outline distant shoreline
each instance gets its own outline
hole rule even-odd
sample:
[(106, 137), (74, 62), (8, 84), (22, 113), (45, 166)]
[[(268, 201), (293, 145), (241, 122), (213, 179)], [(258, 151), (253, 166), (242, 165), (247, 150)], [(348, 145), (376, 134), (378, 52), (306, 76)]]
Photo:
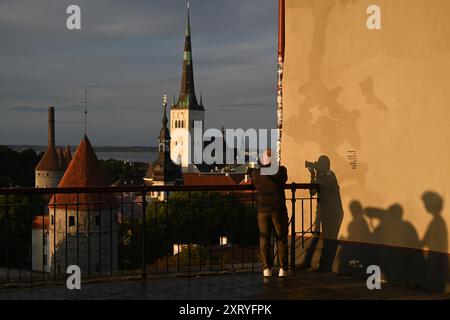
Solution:
[[(148, 153), (157, 152), (159, 149), (155, 146), (93, 146), (94, 150), (97, 152), (113, 152), (130, 153), (128, 152), (135, 153)], [(41, 145), (6, 145), (15, 151), (21, 151), (31, 149), (37, 152), (45, 151), (47, 148), (47, 146)], [(75, 151), (78, 146), (70, 146), (71, 151)], [(65, 148), (65, 145), (60, 146)]]

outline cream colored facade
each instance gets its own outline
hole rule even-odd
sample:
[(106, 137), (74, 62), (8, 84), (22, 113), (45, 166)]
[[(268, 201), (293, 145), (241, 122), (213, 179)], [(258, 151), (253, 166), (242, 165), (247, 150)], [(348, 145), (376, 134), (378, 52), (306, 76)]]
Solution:
[(170, 144), (171, 156), (172, 161), (177, 164), (182, 164), (182, 172), (196, 172), (197, 170), (194, 164), (193, 156), (192, 156), (194, 148), (200, 148), (197, 150), (203, 150), (202, 143), (202, 137), (197, 141), (197, 145), (194, 146), (195, 142), (194, 135), (194, 121), (201, 121), (202, 132), (204, 129), (204, 123), (205, 119), (204, 116), (205, 112), (198, 110), (192, 110), (174, 107), (170, 110), (170, 130), (171, 140)]
[(64, 173), (65, 172), (53, 171), (40, 171), (36, 170), (35, 173), (35, 187), (38, 188), (56, 188), (58, 185)]
[[(445, 200), (442, 215), (447, 225), (450, 221), (450, 27), (450, 1), (444, 0), (319, 0), (286, 0), (286, 50), (284, 76), (284, 117), (282, 148), (282, 164), (288, 168), (289, 180), (299, 182), (309, 181), (309, 172), (303, 165), (305, 160), (314, 161), (322, 154), (328, 155), (339, 182), (344, 209), (344, 220), (339, 235), (340, 239), (354, 240), (348, 237), (348, 225), (352, 219), (348, 204), (355, 199), (365, 207), (386, 208), (394, 203), (400, 204), (404, 211), (403, 219), (411, 222), (422, 240), (432, 216), (427, 213), (420, 196), (427, 191), (435, 191)], [(382, 30), (369, 30), (366, 24), (368, 7), (373, 4), (380, 5)]]

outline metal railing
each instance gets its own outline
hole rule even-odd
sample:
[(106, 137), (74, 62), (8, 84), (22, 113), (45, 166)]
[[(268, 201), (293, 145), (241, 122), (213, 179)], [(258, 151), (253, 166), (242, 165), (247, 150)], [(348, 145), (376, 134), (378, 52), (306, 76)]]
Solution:
[[(78, 188), (0, 189), (0, 284), (28, 282), (32, 285), (44, 282), (66, 279), (66, 270), (69, 265), (79, 265), (84, 279), (124, 276), (135, 276), (145, 278), (149, 275), (164, 273), (187, 274), (209, 271), (259, 270), (256, 190), (252, 185), (220, 186), (165, 186), (104, 187)], [(303, 245), (306, 234), (312, 234), (318, 197), (311, 195), (310, 190), (319, 190), (318, 184), (301, 184), (294, 183), (285, 185), (287, 205), (291, 212), (290, 227), (290, 267), (295, 270), (296, 243)]]

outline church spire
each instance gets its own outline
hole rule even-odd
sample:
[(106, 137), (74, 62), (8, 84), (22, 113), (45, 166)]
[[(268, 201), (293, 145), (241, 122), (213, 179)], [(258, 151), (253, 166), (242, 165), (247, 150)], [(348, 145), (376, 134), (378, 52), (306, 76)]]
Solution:
[(181, 85), (180, 93), (176, 107), (203, 110), (203, 107), (198, 103), (195, 92), (194, 79), (193, 67), (192, 54), (191, 35), (190, 20), (190, 5), (188, 1), (187, 6), (187, 18), (185, 34), (185, 42), (183, 58), (183, 65)]
[(149, 166), (145, 175), (144, 180), (147, 183), (153, 184), (155, 182), (164, 182), (164, 183), (172, 181), (173, 182), (182, 179), (181, 167), (174, 164), (170, 157), (170, 133), (167, 127), (168, 120), (166, 114), (167, 100), (167, 96), (165, 93), (163, 96), (163, 109), (162, 126), (158, 140), (158, 155), (157, 159), (152, 162)]
[(160, 131), (159, 140), (159, 152), (167, 153), (170, 152), (170, 135), (169, 130), (167, 126), (168, 121), (166, 113), (167, 101), (167, 96), (165, 93), (163, 96), (163, 110), (162, 127)]

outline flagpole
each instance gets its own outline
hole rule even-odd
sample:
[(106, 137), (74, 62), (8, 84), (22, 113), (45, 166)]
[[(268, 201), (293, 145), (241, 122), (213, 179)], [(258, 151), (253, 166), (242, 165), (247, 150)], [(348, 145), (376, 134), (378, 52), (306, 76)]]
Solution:
[(84, 106), (84, 135), (88, 134), (87, 133), (87, 90), (85, 90), (84, 93), (84, 100), (83, 98), (82, 102)]
[(278, 0), (279, 6), (278, 11), (278, 57), (277, 62), (278, 68), (277, 75), (278, 73), (277, 86), (277, 131), (278, 133), (276, 149), (277, 156), (277, 160), (280, 165), (281, 161), (281, 143), (282, 135), (283, 113), (283, 78), (284, 66), (285, 44), (285, 0)]

